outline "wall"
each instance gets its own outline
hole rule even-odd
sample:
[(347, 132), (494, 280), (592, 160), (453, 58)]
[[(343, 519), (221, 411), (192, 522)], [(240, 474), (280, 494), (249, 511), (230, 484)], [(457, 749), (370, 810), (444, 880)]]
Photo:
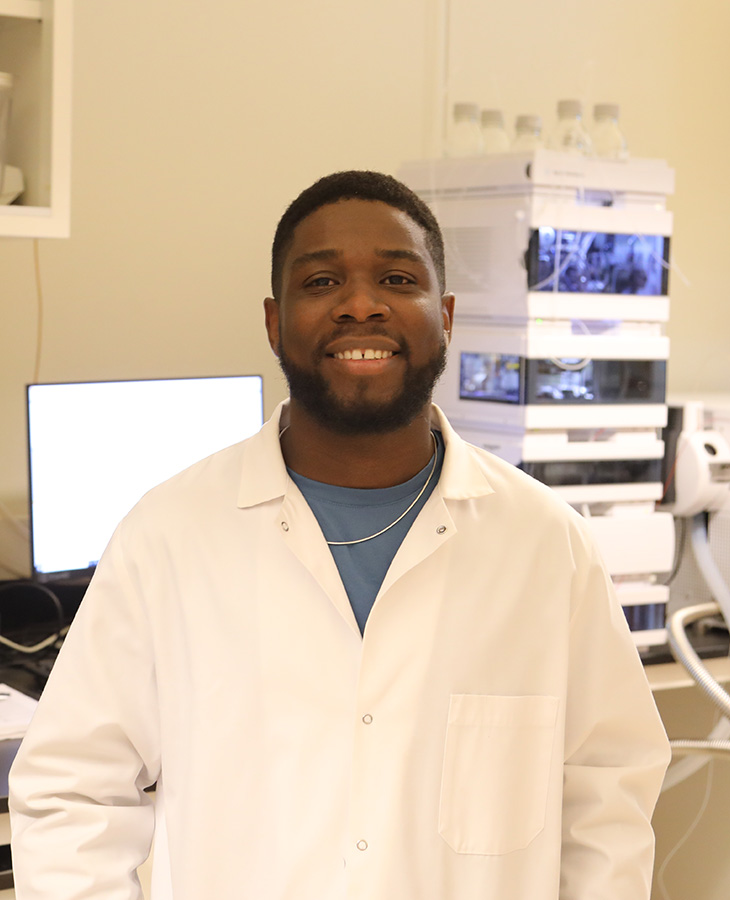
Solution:
[[(72, 237), (66, 241), (41, 241), (39, 251), (45, 309), (40, 381), (262, 372), (267, 413), (284, 394), (284, 387), (263, 335), (261, 300), (268, 291), (268, 249), (276, 221), (289, 200), (316, 177), (339, 168), (370, 167), (395, 172), (402, 160), (432, 155), (438, 146), (442, 50), (448, 48), (448, 98), (501, 106), (509, 115), (536, 110), (550, 123), (557, 97), (619, 101), (624, 127), (636, 156), (665, 156), (677, 170), (675, 258), (693, 285), (673, 279), (671, 389), (687, 391), (730, 390), (724, 344), (730, 329), (730, 307), (723, 302), (722, 214), (730, 199), (728, 180), (721, 177), (730, 126), (723, 111), (730, 64), (721, 41), (730, 26), (730, 7), (719, 0), (615, 0), (610, 4), (516, 0), (508, 4), (448, 0), (372, 0), (367, 6), (348, 0), (257, 4), (222, 0), (212, 6), (187, 0), (115, 3), (75, 0)], [(37, 306), (32, 241), (0, 239), (0, 500), (16, 515), (26, 514), (26, 480), (23, 385), (34, 377)], [(24, 539), (0, 516), (0, 559), (19, 571), (27, 568)]]

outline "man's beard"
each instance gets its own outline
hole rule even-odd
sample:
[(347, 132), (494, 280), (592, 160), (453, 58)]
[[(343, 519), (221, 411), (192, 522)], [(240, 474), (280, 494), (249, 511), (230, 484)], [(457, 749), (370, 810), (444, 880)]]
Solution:
[(345, 400), (338, 397), (319, 370), (310, 371), (300, 368), (289, 359), (281, 342), (279, 346), (279, 364), (287, 380), (291, 397), (319, 424), (338, 434), (351, 435), (391, 432), (409, 424), (419, 415), (430, 401), (434, 385), (444, 370), (446, 363), (446, 342), (442, 341), (438, 351), (427, 363), (420, 367), (413, 367), (408, 364), (408, 350), (404, 347), (401, 354), (405, 356), (406, 369), (401, 391), (387, 401), (370, 400), (367, 396), (367, 375), (354, 397)]

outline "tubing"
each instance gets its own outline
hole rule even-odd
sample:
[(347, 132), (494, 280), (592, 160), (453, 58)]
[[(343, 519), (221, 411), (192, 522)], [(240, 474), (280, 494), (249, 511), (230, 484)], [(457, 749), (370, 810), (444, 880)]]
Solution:
[[(707, 751), (688, 752), (682, 758), (671, 764), (665, 776), (661, 790), (664, 792), (678, 785), (700, 770), (711, 761), (711, 756)], [(722, 717), (705, 739), (709, 742), (730, 740), (730, 720)], [(675, 755), (682, 754), (681, 741), (677, 741), (678, 747)], [(669, 743), (673, 746), (673, 742)]]
[(691, 538), (692, 550), (701, 575), (713, 598), (719, 606), (726, 621), (730, 626), (730, 590), (712, 555), (708, 542), (706, 518), (704, 512), (692, 517)]
[(698, 685), (726, 717), (730, 717), (730, 696), (713, 677), (702, 663), (686, 635), (685, 626), (691, 622), (716, 614), (721, 609), (717, 603), (711, 602), (681, 609), (670, 618), (668, 625), (669, 646), (674, 657), (688, 672)]
[(670, 743), (673, 755), (698, 754), (722, 757), (726, 758), (730, 757), (730, 741), (696, 740), (683, 740), (672, 740)]

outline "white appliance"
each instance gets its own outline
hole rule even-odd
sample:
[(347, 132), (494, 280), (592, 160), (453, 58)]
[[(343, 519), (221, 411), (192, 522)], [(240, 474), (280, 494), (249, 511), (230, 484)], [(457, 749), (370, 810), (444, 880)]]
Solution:
[(618, 591), (638, 647), (665, 642), (664, 617), (669, 592), (658, 577), (673, 568), (674, 534), (671, 514), (654, 509), (664, 492), (661, 473), (664, 446), (660, 431), (666, 424), (665, 382), (669, 343), (663, 328), (669, 316), (669, 251), (673, 220), (665, 201), (674, 188), (674, 171), (661, 159), (612, 160), (589, 158), (541, 148), (527, 153), (414, 162), (404, 165), (399, 174), (432, 208), (444, 233), (448, 289), (456, 293), (456, 314), (447, 368), (434, 396), (464, 438), (519, 466), (548, 485), (588, 518)]

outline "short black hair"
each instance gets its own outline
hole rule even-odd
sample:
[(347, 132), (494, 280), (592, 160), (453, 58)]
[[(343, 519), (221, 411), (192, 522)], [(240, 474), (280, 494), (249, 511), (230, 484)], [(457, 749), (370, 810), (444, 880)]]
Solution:
[(366, 170), (351, 170), (339, 172), (323, 177), (301, 193), (287, 208), (278, 223), (272, 247), (271, 284), (273, 295), (277, 300), (281, 289), (282, 268), (285, 256), (293, 240), (294, 232), (301, 221), (323, 206), (336, 203), (342, 200), (355, 199), (382, 202), (405, 213), (423, 229), (427, 247), (435, 267), (441, 292), (445, 292), (445, 271), (443, 238), (438, 222), (427, 204), (408, 187), (390, 175)]

